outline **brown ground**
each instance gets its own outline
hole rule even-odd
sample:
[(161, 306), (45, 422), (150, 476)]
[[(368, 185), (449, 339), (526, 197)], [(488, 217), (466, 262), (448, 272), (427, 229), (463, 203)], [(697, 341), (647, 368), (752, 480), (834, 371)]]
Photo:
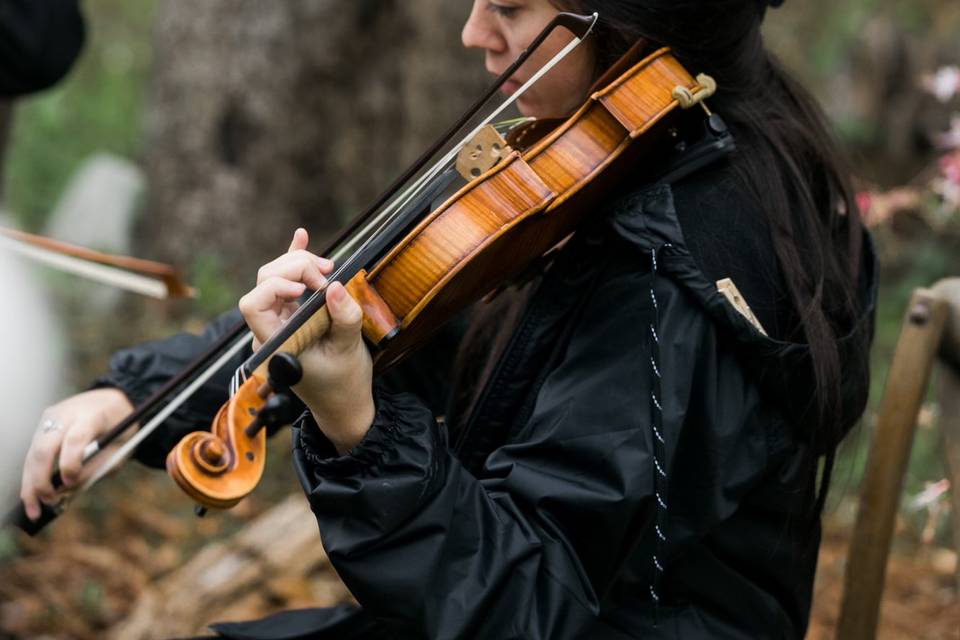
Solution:
[[(956, 562), (956, 554), (947, 550), (930, 548), (910, 549), (901, 544), (895, 547), (888, 564), (878, 637), (882, 640), (960, 640), (960, 601), (953, 587), (953, 568)], [(843, 574), (849, 540), (849, 531), (830, 527), (821, 548), (815, 591), (815, 603), (808, 636), (809, 640), (825, 640), (834, 638), (835, 626), (838, 618), (844, 578)]]

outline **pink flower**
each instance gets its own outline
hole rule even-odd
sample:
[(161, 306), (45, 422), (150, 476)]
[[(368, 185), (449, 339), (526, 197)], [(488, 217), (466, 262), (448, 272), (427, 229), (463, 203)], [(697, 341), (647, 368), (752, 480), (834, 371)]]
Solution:
[(941, 175), (931, 183), (932, 191), (940, 196), (946, 206), (954, 211), (960, 211), (960, 149), (947, 154), (940, 159), (939, 164)]
[(917, 189), (910, 187), (901, 187), (883, 192), (858, 192), (856, 197), (858, 206), (861, 212), (861, 218), (867, 227), (877, 227), (890, 221), (897, 214), (904, 212), (917, 210), (921, 205), (921, 194)]
[(940, 167), (943, 177), (948, 181), (960, 186), (960, 149), (942, 157), (939, 161)]

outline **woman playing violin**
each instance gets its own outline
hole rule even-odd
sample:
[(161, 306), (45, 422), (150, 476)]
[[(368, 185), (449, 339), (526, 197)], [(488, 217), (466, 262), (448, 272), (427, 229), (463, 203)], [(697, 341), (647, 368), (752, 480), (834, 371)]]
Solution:
[[(595, 33), (517, 101), (525, 116), (564, 117), (582, 105), (599, 75), (638, 41), (669, 47), (688, 70), (710, 74), (720, 86), (709, 107), (723, 118), (736, 142), (736, 152), (672, 181), (638, 179), (619, 186), (545, 265), (474, 311), (465, 332), (454, 322), (415, 357), (374, 381), (371, 356), (361, 338), (361, 309), (338, 282), (326, 289), (332, 328), (301, 357), (305, 377), (294, 389), (307, 408), (295, 427), (295, 463), (330, 559), (362, 608), (288, 613), (249, 626), (229, 624), (214, 627), (225, 637), (610, 638), (800, 638), (807, 628), (820, 532), (819, 520), (836, 446), (865, 408), (875, 288), (872, 250), (860, 224), (848, 181), (816, 104), (765, 49), (759, 28), (770, 3), (762, 0), (476, 0), (462, 32), (463, 45), (484, 51), (487, 71), (499, 75), (560, 10), (600, 14)], [(228, 324), (222, 319), (200, 337), (184, 335), (119, 352), (100, 387), (49, 408), (43, 419), (63, 426), (38, 434), (25, 467), (22, 498), (29, 511), (57, 498), (47, 479), (56, 461), (69, 485), (78, 482), (82, 447), (119, 418)], [(298, 229), (288, 252), (260, 269), (256, 286), (240, 300), (239, 311), (261, 343), (280, 327), (306, 288), (323, 288), (334, 264), (309, 252), (307, 233)], [(141, 461), (158, 466), (172, 445), (225, 400), (226, 382), (220, 378), (136, 452)], [(502, 89), (511, 94), (567, 42), (556, 33)], [(750, 322), (717, 292), (716, 282), (732, 278), (756, 318)]]

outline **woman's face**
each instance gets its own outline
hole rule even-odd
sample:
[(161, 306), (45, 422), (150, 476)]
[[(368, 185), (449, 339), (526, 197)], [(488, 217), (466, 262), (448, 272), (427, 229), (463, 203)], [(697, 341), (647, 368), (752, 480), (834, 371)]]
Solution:
[[(496, 77), (508, 67), (560, 11), (548, 0), (474, 0), (472, 11), (462, 31), (462, 40), (465, 47), (483, 49), (486, 55), (486, 69)], [(518, 109), (525, 115), (541, 118), (567, 116), (584, 102), (587, 92), (593, 81), (594, 62), (588, 41), (573, 51), (518, 99)], [(562, 27), (553, 32), (541, 46), (502, 87), (505, 93), (512, 94), (541, 67), (572, 40), (573, 36)]]

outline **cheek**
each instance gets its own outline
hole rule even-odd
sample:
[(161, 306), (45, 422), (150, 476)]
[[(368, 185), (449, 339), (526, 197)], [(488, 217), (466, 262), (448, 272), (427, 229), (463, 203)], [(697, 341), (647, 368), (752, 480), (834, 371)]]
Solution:
[(563, 117), (569, 114), (562, 92), (558, 91), (549, 79), (545, 79), (530, 89), (517, 100), (517, 107), (524, 116), (532, 116), (538, 118), (548, 118)]
[(592, 77), (588, 70), (593, 67), (584, 66), (580, 68), (565, 67), (562, 63), (527, 91), (518, 101), (518, 106), (524, 114), (539, 117), (566, 117), (580, 107), (588, 97), (588, 92), (592, 84)]

